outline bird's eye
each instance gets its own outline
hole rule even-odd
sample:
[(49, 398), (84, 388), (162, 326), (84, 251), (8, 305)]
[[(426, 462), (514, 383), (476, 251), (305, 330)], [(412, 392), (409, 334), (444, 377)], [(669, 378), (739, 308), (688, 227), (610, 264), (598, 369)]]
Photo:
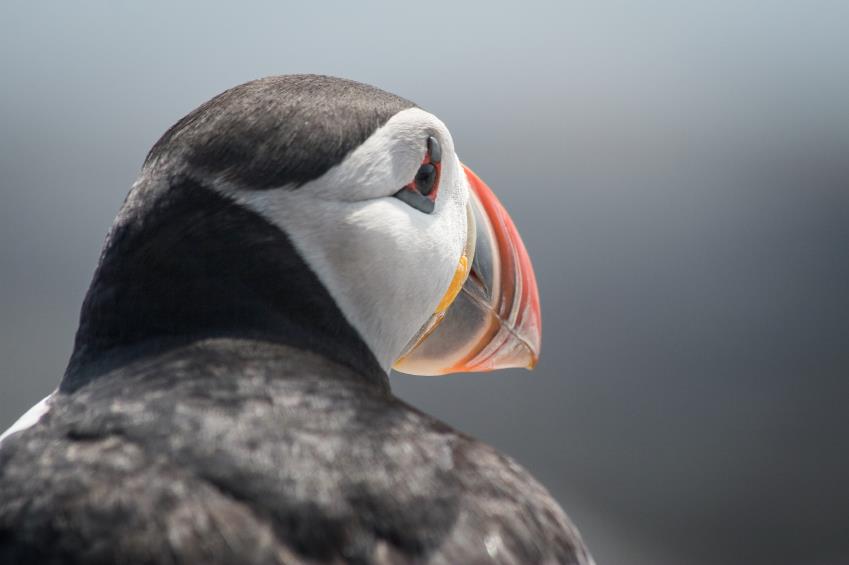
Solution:
[(394, 196), (422, 212), (429, 214), (433, 212), (438, 191), (441, 171), (441, 148), (438, 141), (433, 135), (427, 138), (427, 152), (413, 180), (398, 191)]
[(415, 179), (415, 188), (421, 193), (426, 196), (430, 194), (435, 186), (436, 172), (434, 165), (429, 163), (421, 165), (417, 173)]

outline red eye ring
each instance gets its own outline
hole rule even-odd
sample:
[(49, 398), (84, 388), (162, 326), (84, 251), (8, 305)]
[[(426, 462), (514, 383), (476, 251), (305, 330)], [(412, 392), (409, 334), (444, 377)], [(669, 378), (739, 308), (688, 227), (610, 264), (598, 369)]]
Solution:
[(397, 192), (395, 196), (420, 211), (430, 214), (434, 208), (439, 189), (441, 174), (441, 147), (437, 139), (433, 136), (429, 136), (427, 140), (427, 151), (413, 180)]

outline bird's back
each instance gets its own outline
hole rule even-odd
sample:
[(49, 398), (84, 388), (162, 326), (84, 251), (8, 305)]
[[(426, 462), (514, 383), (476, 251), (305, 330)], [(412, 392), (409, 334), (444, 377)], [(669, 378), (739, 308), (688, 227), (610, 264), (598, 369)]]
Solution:
[(246, 563), (586, 563), (590, 561), (576, 531), (549, 494), (520, 467), (496, 451), (407, 406), (382, 387), (320, 357), (284, 345), (234, 340), (209, 340), (139, 360), (100, 376), (72, 394), (57, 393), (48, 412), (35, 427), (8, 437), (0, 447), (0, 563)]

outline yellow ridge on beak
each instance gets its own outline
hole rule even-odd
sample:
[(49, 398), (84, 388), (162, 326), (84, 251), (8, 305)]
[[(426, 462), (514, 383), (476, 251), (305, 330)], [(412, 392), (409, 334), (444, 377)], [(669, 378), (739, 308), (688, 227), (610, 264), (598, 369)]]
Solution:
[(448, 289), (433, 313), (438, 314), (444, 313), (457, 297), (463, 286), (469, 273), (469, 259), (464, 255), (462, 255), (454, 275)]

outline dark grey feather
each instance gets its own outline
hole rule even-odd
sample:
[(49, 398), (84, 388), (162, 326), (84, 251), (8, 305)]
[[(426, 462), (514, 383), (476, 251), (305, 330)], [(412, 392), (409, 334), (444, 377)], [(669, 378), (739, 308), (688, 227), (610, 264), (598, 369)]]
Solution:
[(182, 161), (199, 174), (235, 182), (244, 188), (265, 189), (289, 185), (298, 186), (320, 176), (366, 140), (375, 130), (400, 111), (415, 106), (412, 102), (374, 87), (354, 81), (318, 75), (284, 75), (264, 78), (240, 85), (218, 95), (190, 113), (168, 130), (149, 152), (146, 164), (158, 159)]
[(208, 340), (134, 362), (107, 374), (70, 395), (60, 393), (39, 426), (7, 438), (0, 450), (0, 563), (130, 564), (153, 563), (452, 563), (587, 563), (587, 556), (578, 536), (550, 495), (514, 462), (482, 444), (417, 411), (348, 369), (288, 346), (241, 340)]

